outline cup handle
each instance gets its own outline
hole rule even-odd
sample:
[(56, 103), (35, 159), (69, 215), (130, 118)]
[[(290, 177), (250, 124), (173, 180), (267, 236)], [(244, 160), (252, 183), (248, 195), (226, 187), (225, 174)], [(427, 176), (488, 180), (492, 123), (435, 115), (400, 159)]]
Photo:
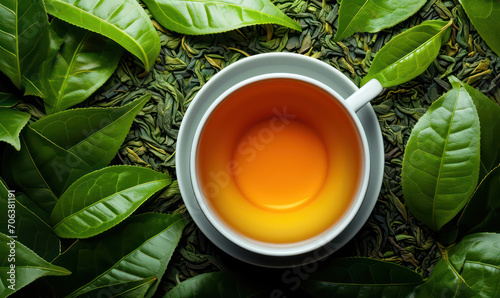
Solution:
[(361, 88), (346, 99), (348, 105), (356, 112), (359, 110), (369, 102), (379, 95), (383, 90), (383, 88), (379, 81), (375, 79), (372, 79), (365, 84)]

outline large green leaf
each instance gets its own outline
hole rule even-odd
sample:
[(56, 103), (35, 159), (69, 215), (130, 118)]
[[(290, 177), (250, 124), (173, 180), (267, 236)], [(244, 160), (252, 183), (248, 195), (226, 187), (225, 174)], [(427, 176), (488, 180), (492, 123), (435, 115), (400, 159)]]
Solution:
[(131, 103), (121, 107), (72, 109), (47, 116), (34, 123), (31, 127), (50, 140), (59, 146), (67, 149), (67, 151), (79, 157), (91, 166), (94, 171), (108, 165), (114, 157), (119, 149), (129, 131), (135, 117), (150, 98), (152, 94), (145, 94)]
[(43, 0), (3, 0), (0, 6), (0, 46), (0, 68), (19, 89), (31, 84), (29, 77), (46, 58), (49, 46), (49, 38), (48, 19), (45, 10)]
[(48, 225), (48, 224), (50, 220), (50, 213), (47, 212), (42, 209), (32, 200), (25, 194), (23, 193), (19, 193), (21, 194), (16, 195), (16, 200), (30, 211), (30, 212), (34, 214), (44, 222)]
[(500, 232), (500, 164), (486, 176), (480, 183), (477, 189), (464, 209), (459, 219), (457, 224), (462, 234), (468, 234), (476, 232)]
[(87, 292), (79, 297), (102, 297), (125, 298), (130, 298), (145, 297), (150, 286), (158, 279), (153, 276), (148, 278), (147, 278), (136, 281), (115, 284), (111, 286), (107, 285)]
[(98, 234), (116, 225), (127, 217), (152, 195), (171, 183), (171, 176), (145, 168), (126, 166), (114, 166), (95, 171), (80, 178), (67, 189), (53, 209), (50, 220), (55, 233), (59, 236), (65, 238), (87, 238)]
[(157, 280), (148, 290), (146, 297), (150, 297), (155, 290), (179, 241), (184, 227), (188, 219), (182, 214), (172, 215), (153, 213), (144, 213), (129, 218), (114, 228), (98, 236), (87, 239), (80, 240), (53, 263), (58, 264), (63, 264), (73, 272), (71, 276), (50, 280), (52, 284), (61, 295), (72, 292), (68, 297), (75, 297), (81, 295), (85, 297), (87, 293), (96, 289), (124, 283), (139, 281), (154, 276)]
[[(51, 261), (60, 254), (60, 241), (54, 233), (51, 227), (33, 212), (20, 202), (17, 197), (21, 195), (15, 195), (12, 193), (9, 198), (1, 196), (0, 203), (0, 210), (5, 210), (6, 214), (4, 216), (0, 216), (0, 232), (10, 236), (12, 230), (17, 238), (15, 239), (33, 251), (39, 256), (48, 261)], [(8, 222), (7, 210), (13, 210), (13, 214), (15, 214), (15, 220), (13, 224)]]
[(268, 0), (218, 0), (214, 1), (194, 0), (181, 0), (177, 1), (165, 0), (144, 0), (144, 2), (157, 21), (167, 28), (180, 33), (195, 35), (217, 33), (239, 28), (245, 26), (259, 24), (267, 24), (272, 23), (282, 25), (297, 30), (301, 31), (301, 27), (282, 12)]
[(497, 0), (460, 0), (461, 3), (467, 15), (480, 35), (495, 53), (500, 56), (500, 37), (497, 30), (500, 26), (500, 2)]
[(383, 48), (378, 51), (366, 76), (362, 81), (362, 85), (375, 78), (385, 87), (395, 86), (411, 80), (424, 72), (438, 55), (442, 44), (446, 42), (450, 35), (450, 28), (452, 21), (448, 22), (435, 20), (426, 21), (398, 35), (390, 40)]
[(84, 175), (94, 170), (107, 166), (115, 155), (129, 131), (135, 117), (150, 97), (149, 93), (127, 105), (122, 107), (77, 109), (60, 112), (43, 118), (26, 129), (21, 140), (24, 148), (19, 152), (12, 150), (6, 152), (3, 165), (5, 173), (9, 173), (18, 188), (27, 194), (44, 211), (50, 213), (56, 202), (69, 185)]
[(231, 298), (235, 297), (242, 298), (247, 298), (260, 296), (267, 297), (273, 297), (269, 295), (265, 296), (263, 294), (268, 292), (268, 289), (262, 289), (262, 286), (258, 283), (251, 282), (247, 279), (242, 277), (238, 274), (230, 272), (213, 272), (199, 275), (180, 283), (171, 290), (167, 292), (164, 298), (182, 298), (186, 297), (197, 298), (202, 298), (206, 297), (215, 298)]
[(476, 187), (478, 179), (480, 159), (480, 127), (479, 120), (475, 105), (464, 87), (455, 87), (435, 101), (414, 127), (405, 149), (402, 171), (402, 183), (406, 205), (411, 213), (418, 219), (436, 231), (458, 214), (464, 206)]
[(35, 95), (42, 98), (48, 98), (48, 88), (46, 82), (48, 78), (51, 71), (53, 62), (56, 57), (63, 42), (64, 42), (50, 26), (49, 28), (49, 40), (50, 42), (47, 54), (45, 59), (39, 66), (36, 70), (31, 73), (30, 80), (30, 85), (26, 86), (26, 94)]
[[(6, 297), (25, 286), (37, 279), (43, 276), (47, 276), (52, 275), (59, 276), (71, 274), (71, 272), (66, 269), (49, 263), (41, 258), (32, 251), (19, 242), (12, 239), (0, 232), (0, 258), (1, 262), (0, 269), (0, 276), (4, 286), (3, 292), (0, 292), (0, 297)], [(12, 280), (11, 278), (12, 270), (15, 272)], [(12, 247), (16, 251), (12, 255)], [(11, 266), (15, 266), (13, 270)]]
[(423, 0), (408, 1), (388, 0), (377, 1), (373, 0), (343, 0), (340, 5), (338, 27), (334, 40), (339, 41), (357, 32), (377, 32), (385, 28), (391, 27), (405, 20), (417, 12), (427, 1)]
[(333, 260), (328, 263), (306, 280), (302, 284), (303, 289), (313, 297), (407, 297), (417, 285), (423, 282), (422, 277), (418, 274), (409, 269), (396, 264), (373, 259), (363, 258), (345, 258)]
[(0, 71), (0, 107), (3, 107), (8, 108), (12, 107), (19, 102), (22, 95), (12, 82), (11, 82), (7, 76)]
[(64, 42), (57, 56), (54, 60), (49, 72), (47, 76), (43, 78), (45, 110), (48, 114), (64, 110), (85, 100), (103, 84), (112, 75), (118, 64), (121, 54), (122, 48), (113, 41), (99, 34), (73, 26), (56, 18), (51, 22), (51, 27)]
[(486, 233), (479, 233), (466, 236), (457, 244), (446, 250), (444, 255), (436, 265), (427, 281), (416, 289), (416, 297), (500, 297), (500, 234)]
[(9, 189), (6, 184), (0, 176), (0, 199), (5, 200), (8, 198), (9, 194)]
[(461, 235), (465, 235), (477, 232), (500, 232), (500, 202), (497, 197), (500, 197), (500, 125), (500, 107), (482, 93), (474, 88), (461, 82), (455, 77), (451, 76), (450, 81), (453, 86), (463, 85), (471, 97), (476, 107), (478, 114), (481, 128), (480, 151), (481, 162), (479, 178), (479, 184), (455, 223), (459, 230)]
[(123, 47), (141, 60), (146, 70), (150, 70), (158, 57), (160, 50), (160, 42), (159, 37), (150, 19), (144, 10), (136, 0), (89, 0), (85, 1), (71, 0), (45, 0), (46, 9), (49, 14), (75, 25), (103, 35), (115, 41)]
[[(19, 99), (13, 92), (9, 91), (11, 90), (6, 90), (0, 89), (0, 108), (8, 108), (12, 107), (21, 101)], [(0, 76), (0, 80), (2, 79)]]
[(4, 92), (0, 92), (0, 108), (8, 108), (12, 107), (20, 101), (11, 93)]
[(0, 140), (8, 143), (15, 147), (15, 149), (19, 151), (21, 147), (19, 136), (20, 133), (23, 128), (28, 122), (31, 116), (27, 113), (15, 110), (8, 108), (0, 108)]
[(460, 234), (464, 235), (476, 232), (500, 232), (500, 200), (497, 199), (500, 197), (500, 107), (481, 92), (451, 76), (450, 80), (453, 86), (463, 85), (471, 97), (476, 107), (479, 116), (481, 135), (480, 142), (481, 146), (480, 151), (481, 162), (479, 178), (480, 183), (463, 210), (456, 223), (460, 230)]
[(18, 152), (10, 148), (5, 152), (8, 158), (4, 158), (3, 169), (5, 175), (9, 175), (13, 179), (17, 190), (21, 190), (25, 193), (45, 212), (50, 213), (58, 198), (69, 185), (80, 177), (92, 171), (92, 167), (77, 155), (65, 149), (51, 141), (29, 126), (28, 125), (21, 135), (21, 139), (22, 149)]
[(481, 158), (480, 175), (480, 180), (485, 177), (487, 173), (491, 171), (500, 164), (500, 107), (492, 100), (483, 94), (483, 93), (451, 76), (450, 81), (454, 87), (460, 85), (464, 86), (474, 103), (479, 117), (481, 133), (481, 149), (480, 154)]

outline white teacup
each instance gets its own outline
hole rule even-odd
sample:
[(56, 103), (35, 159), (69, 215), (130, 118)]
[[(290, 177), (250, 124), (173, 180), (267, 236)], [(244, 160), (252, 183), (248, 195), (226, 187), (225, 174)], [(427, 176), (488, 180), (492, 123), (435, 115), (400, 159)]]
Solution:
[[(217, 231), (234, 244), (251, 252), (268, 256), (294, 256), (312, 251), (328, 243), (342, 232), (351, 222), (357, 213), (364, 199), (368, 185), (370, 169), (370, 150), (363, 127), (356, 115), (357, 111), (381, 92), (383, 88), (378, 81), (372, 80), (348, 98), (344, 100), (337, 92), (321, 82), (302, 75), (286, 73), (268, 73), (270, 74), (259, 75), (242, 81), (227, 90), (215, 100), (205, 112), (200, 122), (196, 124), (196, 131), (191, 146), (190, 165), (191, 183), (199, 206), (203, 214)], [(208, 120), (217, 108), (225, 104), (231, 99), (231, 95), (245, 87), (256, 83), (276, 79), (284, 79), (309, 84), (331, 95), (332, 103), (341, 107), (352, 122), (360, 138), (361, 153), (361, 177), (351, 204), (338, 220), (324, 231), (304, 240), (286, 243), (275, 243), (253, 239), (241, 233), (221, 217), (214, 209), (208, 200), (201, 184), (197, 166), (199, 157), (198, 152), (201, 137)], [(338, 82), (350, 80), (339, 72)], [(227, 74), (232, 69), (237, 72), (237, 67), (233, 65), (224, 70)], [(194, 100), (203, 100), (201, 97)], [(340, 129), (336, 127), (331, 129)]]

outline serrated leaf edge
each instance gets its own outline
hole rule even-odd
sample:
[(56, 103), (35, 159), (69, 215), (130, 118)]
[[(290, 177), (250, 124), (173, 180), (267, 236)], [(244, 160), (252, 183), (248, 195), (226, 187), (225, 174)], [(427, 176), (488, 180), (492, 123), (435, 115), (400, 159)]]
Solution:
[[(111, 166), (100, 169), (89, 173), (83, 176), (76, 180), (73, 184), (77, 183), (80, 180), (92, 174), (112, 168), (123, 168), (127, 170), (131, 168), (135, 168), (148, 170), (156, 173), (157, 174), (162, 174), (167, 178), (152, 181), (132, 186), (128, 188), (115, 193), (113, 195), (141, 186), (156, 183), (161, 183), (165, 181), (168, 183), (164, 186), (167, 187), (170, 185), (172, 181), (170, 175), (153, 170), (148, 168), (135, 166), (125, 165), (118, 165), (114, 166)], [(89, 205), (84, 207), (84, 208), (77, 211), (68, 215), (52, 226), (54, 232), (60, 224), (69, 219), (74, 215), (79, 213), (101, 202), (108, 197), (106, 197)], [(131, 211), (131, 212), (135, 211), (139, 206), (136, 208)], [(61, 199), (64, 195), (64, 192), (61, 196)], [(83, 237), (78, 239), (84, 239)], [(126, 219), (125, 217), (122, 221)], [(120, 220), (117, 224), (121, 222)], [(89, 238), (88, 236), (84, 238)], [(66, 189), (65, 193), (68, 190)]]
[[(255, 25), (276, 24), (275, 22), (267, 21), (263, 22), (257, 22), (259, 23), (250, 22), (250, 24), (243, 24), (231, 26), (228, 27), (224, 30), (216, 30), (205, 33), (191, 33), (188, 35), (205, 35), (218, 33), (222, 33), (237, 29)], [(265, 14), (260, 11), (246, 7), (244, 8), (254, 12), (260, 13), (261, 15), (265, 15), (271, 18), (275, 18), (283, 22), (282, 24), (279, 24), (298, 31), (302, 32), (300, 25), (295, 22), (290, 18), (291, 21), (275, 16), (269, 14)], [(159, 6), (155, 0), (154, 3), (157, 7), (167, 19), (180, 26), (180, 27), (189, 28), (177, 22), (173, 19), (167, 16), (163, 10), (159, 8)], [(241, 6), (230, 3), (214, 1), (209, 1), (212, 3), (230, 6), (243, 7)], [(208, 1), (195, 0), (189, 2), (197, 2), (204, 3)], [(286, 16), (283, 12), (276, 7), (277, 11), (278, 10)]]
[[(117, 27), (113, 24), (109, 23), (108, 24), (116, 29), (121, 32), (128, 37), (128, 39), (132, 41), (140, 50), (143, 57), (137, 57), (144, 63), (144, 67), (146, 71), (149, 71), (152, 65), (150, 65), (150, 60), (149, 62), (147, 53), (143, 47), (131, 36), (123, 30)], [(66, 6), (71, 7), (91, 17), (100, 21), (106, 21), (102, 19), (92, 14), (91, 14), (80, 8), (60, 0), (50, 0), (52, 1), (62, 5), (62, 6)], [(102, 34), (100, 33), (95, 31), (87, 28), (85, 28), (76, 24), (70, 23), (73, 25), (84, 29), (98, 34)], [(119, 42), (111, 38), (109, 39), (111, 39), (118, 43), (120, 43)], [(139, 9), (142, 9), (139, 4)], [(138, 2), (134, 1), (132, 2), (134, 2), (138, 4)], [(155, 32), (156, 34), (156, 29)]]
[[(420, 49), (427, 45), (432, 41), (434, 41), (437, 37), (441, 37), (444, 32), (450, 27), (454, 20), (450, 20), (447, 24), (443, 26), (439, 32), (410, 52), (396, 61), (385, 67), (382, 71), (393, 68), (395, 66), (402, 61), (406, 59), (414, 53), (418, 51)], [(362, 80), (362, 84), (364, 84), (370, 80), (377, 77), (383, 75), (381, 74), (383, 73), (379, 72), (368, 76), (368, 75)], [(416, 28), (421, 25), (425, 25), (430, 24), (427, 22), (431, 22), (435, 23), (434, 21), (438, 22), (442, 22), (444, 21), (436, 20), (429, 20), (431, 21), (426, 21), (401, 33), (401, 34), (405, 34), (406, 33), (414, 28)], [(389, 43), (395, 39), (397, 39), (399, 35), (393, 38)], [(375, 57), (372, 63), (375, 62), (376, 57)]]
[(115, 264), (105, 271), (96, 277), (67, 296), (67, 298), (74, 297), (81, 295), (89, 291), (86, 291), (82, 293), (77, 293), (82, 289), (83, 289), (90, 284), (94, 282), (112, 270), (127, 257), (131, 254), (138, 250), (148, 243), (148, 242), (157, 237), (168, 229), (177, 224), (181, 222), (186, 220), (187, 219), (183, 216), (178, 220), (173, 223), (167, 227), (151, 237), (141, 245), (129, 253), (118, 260)]

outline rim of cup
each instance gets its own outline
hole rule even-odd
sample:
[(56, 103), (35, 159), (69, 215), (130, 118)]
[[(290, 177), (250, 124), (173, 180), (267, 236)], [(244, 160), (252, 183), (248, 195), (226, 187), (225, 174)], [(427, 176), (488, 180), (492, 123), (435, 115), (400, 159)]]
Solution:
[[(360, 121), (353, 110), (345, 99), (332, 89), (323, 83), (302, 75), (287, 73), (270, 73), (268, 74), (258, 75), (242, 81), (228, 89), (215, 100), (205, 112), (201, 120), (197, 126), (193, 141), (191, 145), (190, 164), (191, 183), (195, 194), (195, 198), (198, 203), (203, 214), (214, 228), (226, 238), (233, 243), (247, 250), (258, 254), (270, 256), (283, 257), (297, 255), (313, 251), (325, 245), (330, 242), (342, 232), (351, 222), (359, 210), (366, 194), (369, 180), (370, 164), (369, 148), (366, 136)], [(237, 90), (247, 85), (260, 81), (279, 78), (297, 80), (311, 84), (325, 91), (331, 95), (342, 105), (353, 121), (361, 139), (361, 143), (363, 159), (363, 166), (361, 180), (357, 194), (347, 211), (343, 214), (341, 218), (326, 230), (308, 239), (302, 241), (290, 243), (272, 243), (256, 240), (243, 235), (224, 222), (209, 205), (205, 198), (198, 182), (197, 167), (198, 155), (197, 157), (198, 145), (203, 129), (212, 113), (227, 97)]]

